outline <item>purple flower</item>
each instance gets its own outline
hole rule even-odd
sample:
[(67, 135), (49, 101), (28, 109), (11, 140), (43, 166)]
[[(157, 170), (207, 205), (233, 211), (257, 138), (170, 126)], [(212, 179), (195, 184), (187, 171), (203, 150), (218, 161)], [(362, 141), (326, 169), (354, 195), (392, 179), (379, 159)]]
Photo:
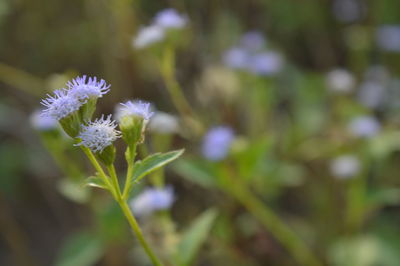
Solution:
[(265, 52), (253, 55), (249, 61), (249, 69), (252, 73), (256, 74), (269, 76), (277, 73), (282, 69), (284, 61), (281, 54), (277, 52), (269, 51), (270, 52)]
[(386, 88), (382, 83), (374, 81), (368, 81), (364, 83), (360, 87), (359, 91), (358, 96), (359, 101), (365, 106), (371, 108), (377, 108), (381, 106), (386, 96)]
[(385, 25), (378, 28), (376, 34), (376, 40), (377, 44), (382, 50), (392, 52), (400, 52), (400, 25)]
[(229, 151), (232, 142), (234, 138), (233, 130), (229, 127), (224, 126), (215, 127), (210, 129), (204, 137), (202, 145), (202, 153), (205, 158), (212, 161), (218, 161), (224, 159), (227, 155)]
[(380, 124), (376, 118), (369, 116), (361, 116), (352, 120), (349, 125), (349, 129), (351, 133), (355, 136), (360, 137), (372, 137), (378, 134), (380, 130)]
[(251, 31), (242, 35), (240, 42), (240, 45), (241, 47), (251, 51), (258, 51), (262, 49), (265, 45), (266, 42), (264, 37), (263, 34), (257, 31)]
[(68, 91), (68, 95), (79, 100), (84, 102), (91, 98), (101, 98), (104, 94), (108, 93), (110, 89), (108, 88), (111, 86), (106, 84), (105, 80), (102, 79), (98, 81), (96, 77), (88, 77), (88, 79), (86, 75), (81, 76), (83, 77), (78, 77), (67, 83)]
[(343, 22), (348, 23), (357, 21), (361, 19), (362, 19), (366, 12), (366, 6), (362, 3), (356, 0), (335, 0), (333, 3), (332, 10), (333, 14), (337, 20)]
[(105, 120), (103, 115), (100, 119), (97, 119), (93, 122), (89, 122), (88, 125), (82, 125), (82, 128), (78, 136), (81, 140), (81, 142), (75, 145), (79, 146), (82, 145), (90, 149), (94, 152), (99, 152), (103, 151), (106, 147), (110, 146), (115, 140), (121, 136), (120, 132), (115, 129), (117, 125), (115, 121), (111, 119), (111, 114)]
[(226, 66), (233, 69), (245, 69), (248, 65), (249, 54), (248, 51), (242, 48), (238, 47), (234, 47), (224, 52), (223, 57), (223, 61)]
[(164, 29), (180, 29), (184, 27), (187, 23), (187, 18), (184, 16), (179, 14), (175, 9), (169, 8), (168, 8), (157, 13), (154, 19), (154, 24)]
[(147, 188), (141, 193), (130, 201), (130, 205), (134, 214), (138, 216), (147, 216), (156, 211), (169, 209), (172, 205), (175, 199), (173, 189), (171, 186), (168, 186), (164, 188)]
[(58, 127), (58, 121), (55, 119), (51, 117), (47, 116), (43, 116), (41, 111), (34, 111), (30, 117), (30, 121), (33, 128), (40, 131), (54, 130), (55, 129)]
[(46, 99), (42, 100), (41, 103), (43, 105), (47, 108), (41, 112), (43, 116), (52, 118), (57, 120), (61, 120), (62, 118), (66, 117), (76, 111), (84, 104), (76, 98), (71, 96), (68, 92), (68, 90), (63, 89), (54, 91), (54, 96), (48, 94)]

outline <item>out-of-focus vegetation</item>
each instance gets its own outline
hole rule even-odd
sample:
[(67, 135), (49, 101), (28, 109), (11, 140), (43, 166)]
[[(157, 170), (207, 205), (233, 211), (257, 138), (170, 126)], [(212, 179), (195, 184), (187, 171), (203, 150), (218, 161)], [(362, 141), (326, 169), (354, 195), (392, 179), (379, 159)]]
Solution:
[[(91, 0), (0, 0), (0, 265), (33, 266), (150, 265), (118, 207), (105, 192), (83, 186), (84, 179), (94, 174), (94, 170), (69, 138), (57, 130), (42, 130), (32, 113), (42, 108), (39, 101), (55, 89), (64, 88), (67, 81), (84, 74), (105, 79), (112, 87), (106, 97), (100, 99), (95, 117), (116, 112), (116, 103), (138, 98), (151, 102), (157, 112), (149, 123), (145, 142), (139, 148), (139, 159), (151, 153), (185, 148), (185, 155), (162, 171), (157, 171), (137, 184), (131, 193), (133, 213), (137, 215), (144, 234), (165, 265), (273, 265), (400, 266), (400, 214), (399, 152), (400, 148), (400, 0), (331, 0), (167, 1)], [(185, 20), (184, 27), (165, 32), (162, 38), (149, 45), (138, 45), (138, 34), (154, 21), (154, 16), (166, 8), (174, 8)], [(169, 206), (146, 209), (134, 205), (149, 187), (165, 188), (174, 194)], [(121, 151), (117, 156), (117, 170), (125, 172), (124, 155)]]

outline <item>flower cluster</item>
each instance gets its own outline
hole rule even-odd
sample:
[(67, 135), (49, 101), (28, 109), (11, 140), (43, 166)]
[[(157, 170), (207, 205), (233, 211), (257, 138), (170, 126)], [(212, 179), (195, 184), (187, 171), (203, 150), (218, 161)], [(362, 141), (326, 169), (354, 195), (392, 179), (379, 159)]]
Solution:
[(96, 99), (107, 93), (109, 90), (110, 85), (107, 85), (104, 80), (97, 81), (96, 77), (92, 78), (90, 77), (88, 78), (84, 75), (73, 80), (67, 83), (66, 85), (68, 89), (62, 89), (54, 91), (54, 95), (48, 95), (48, 97), (41, 102), (46, 108), (42, 113), (43, 116), (52, 118), (58, 120), (60, 120), (79, 110), (90, 98)]
[(116, 130), (117, 122), (111, 119), (111, 115), (106, 117), (103, 115), (98, 120), (90, 121), (92, 113), (94, 112), (96, 100), (108, 92), (110, 86), (103, 79), (99, 80), (95, 77), (84, 76), (76, 78), (66, 84), (67, 89), (56, 90), (53, 97), (50, 95), (41, 102), (47, 108), (41, 112), (40, 121), (36, 116), (32, 117), (34, 126), (41, 129), (53, 127), (55, 122), (59, 121), (66, 133), (80, 142), (75, 145), (87, 147), (96, 154), (102, 153), (108, 147), (110, 147), (115, 140), (122, 136), (127, 136), (126, 140), (133, 145), (143, 140), (143, 135), (146, 125), (153, 114), (150, 103), (144, 102), (139, 100), (135, 101), (129, 101), (123, 104), (118, 108), (117, 117), (121, 131)]
[(152, 24), (142, 27), (139, 31), (137, 35), (133, 40), (133, 46), (138, 49), (144, 48), (161, 41), (165, 38), (168, 31), (175, 29), (181, 29), (185, 27), (187, 23), (187, 18), (179, 13), (175, 10), (171, 8), (160, 11), (157, 13), (153, 20)]
[(233, 69), (244, 70), (254, 74), (267, 76), (271, 76), (277, 74), (282, 69), (284, 62), (282, 55), (278, 52), (270, 49), (264, 51), (265, 40), (262, 34), (256, 31), (252, 31), (244, 34), (241, 38), (238, 46), (235, 46), (227, 50), (223, 55), (223, 61), (225, 65)]

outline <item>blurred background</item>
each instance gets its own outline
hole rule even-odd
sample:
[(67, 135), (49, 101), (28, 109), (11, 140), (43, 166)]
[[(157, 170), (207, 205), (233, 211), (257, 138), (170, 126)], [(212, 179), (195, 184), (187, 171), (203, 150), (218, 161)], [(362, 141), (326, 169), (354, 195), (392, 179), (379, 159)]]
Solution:
[[(167, 265), (305, 265), (400, 266), (400, 208), (400, 181), (399, 176), (400, 150), (400, 0), (249, 0), (245, 1), (205, 0), (148, 1), (114, 0), (0, 0), (0, 265), (21, 266), (54, 265), (70, 266), (109, 265), (150, 265), (119, 210), (106, 192), (82, 186), (83, 180), (94, 172), (78, 148), (59, 131), (42, 127), (34, 113), (43, 108), (39, 102), (55, 89), (64, 88), (67, 81), (84, 74), (106, 80), (112, 90), (99, 101), (95, 116), (114, 113), (116, 104), (131, 99), (142, 99), (151, 102), (159, 117), (150, 126), (139, 156), (153, 152), (184, 148), (186, 153), (164, 171), (160, 171), (139, 183), (131, 195), (133, 199), (149, 186), (173, 188), (174, 200), (171, 208), (138, 218), (145, 234)], [(159, 12), (169, 8), (174, 8), (184, 23), (163, 33), (163, 37), (143, 33)], [(117, 171), (124, 174), (123, 143), (118, 143)], [(294, 247), (281, 239), (286, 229), (297, 236)], [(312, 254), (319, 263), (308, 264), (299, 245)]]

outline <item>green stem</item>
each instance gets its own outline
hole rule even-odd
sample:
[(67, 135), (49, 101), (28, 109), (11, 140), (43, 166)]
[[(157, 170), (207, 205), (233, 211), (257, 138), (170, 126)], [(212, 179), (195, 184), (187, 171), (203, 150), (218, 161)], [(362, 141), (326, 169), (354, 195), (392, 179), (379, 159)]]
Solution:
[(293, 256), (299, 263), (305, 266), (319, 266), (324, 265), (313, 254), (309, 249), (297, 235), (274, 213), (274, 211), (264, 204), (257, 198), (242, 184), (236, 184), (238, 185), (233, 185), (229, 191), (232, 195), (235, 198), (245, 206), (249, 211), (251, 213), (260, 220), (260, 221), (269, 231)]
[(127, 171), (126, 179), (123, 191), (122, 197), (125, 201), (128, 198), (131, 185), (131, 181), (132, 179), (134, 162), (136, 155), (136, 146), (138, 145), (134, 144), (136, 145), (132, 145), (128, 148), (127, 163), (128, 164)]
[(98, 172), (100, 177), (101, 178), (102, 178), (105, 183), (110, 189), (114, 197), (116, 198), (117, 196), (115, 189), (115, 187), (113, 190), (113, 186), (112, 186), (108, 177), (105, 173), (103, 169), (90, 149), (84, 146), (81, 146), (81, 148), (86, 155), (88, 157), (92, 164)]
[(175, 53), (173, 47), (168, 46), (164, 49), (163, 58), (161, 64), (161, 73), (164, 79), (166, 87), (169, 93), (174, 104), (180, 113), (182, 117), (192, 116), (193, 112), (182, 91), (182, 89), (176, 79), (174, 71), (175, 67)]
[(87, 147), (81, 146), (82, 149), (98, 172), (99, 172), (101, 178), (103, 178), (110, 188), (113, 195), (127, 219), (131, 227), (139, 241), (142, 246), (154, 265), (157, 266), (162, 266), (162, 264), (150, 247), (144, 238), (143, 234), (126, 201), (122, 196), (121, 193), (114, 165), (107, 166), (107, 170), (109, 171), (111, 177), (112, 185), (109, 180), (109, 179), (94, 155)]
[(113, 164), (106, 166), (109, 173), (111, 177), (111, 181), (113, 184), (114, 190), (115, 188), (117, 198), (115, 199), (118, 201), (123, 198), (122, 197), (121, 192), (119, 184), (118, 179), (115, 168)]
[(119, 200), (118, 202), (131, 227), (139, 241), (142, 246), (154, 265), (157, 266), (162, 266), (162, 264), (148, 244), (144, 238), (143, 234), (135, 218), (132, 214), (130, 209), (127, 203), (123, 200)]

